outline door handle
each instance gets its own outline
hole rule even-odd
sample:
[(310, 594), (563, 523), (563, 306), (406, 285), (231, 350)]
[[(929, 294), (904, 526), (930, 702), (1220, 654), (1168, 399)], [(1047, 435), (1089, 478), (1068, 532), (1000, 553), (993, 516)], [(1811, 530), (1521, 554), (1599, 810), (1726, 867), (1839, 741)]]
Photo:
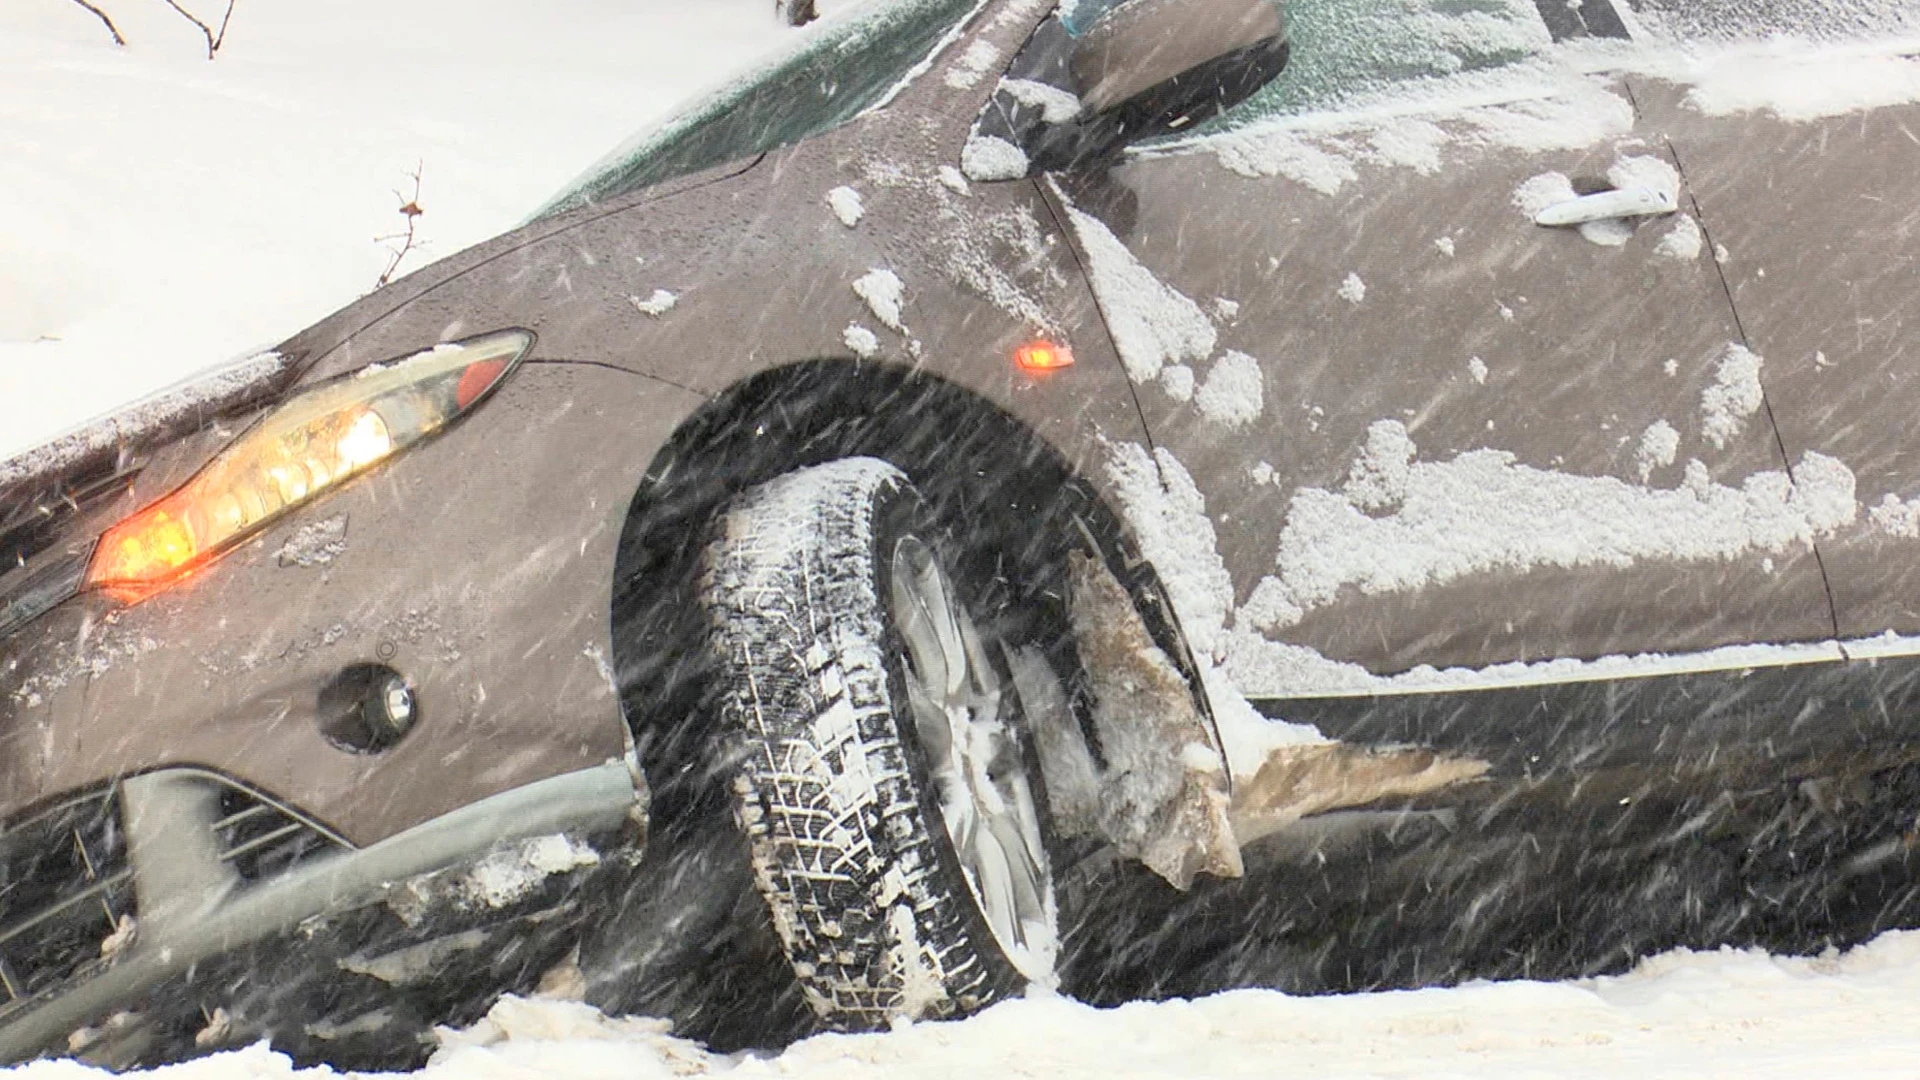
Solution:
[(1676, 192), (1642, 185), (1589, 194), (1551, 205), (1539, 211), (1534, 218), (1536, 224), (1544, 226), (1570, 226), (1604, 220), (1670, 214), (1678, 210)]

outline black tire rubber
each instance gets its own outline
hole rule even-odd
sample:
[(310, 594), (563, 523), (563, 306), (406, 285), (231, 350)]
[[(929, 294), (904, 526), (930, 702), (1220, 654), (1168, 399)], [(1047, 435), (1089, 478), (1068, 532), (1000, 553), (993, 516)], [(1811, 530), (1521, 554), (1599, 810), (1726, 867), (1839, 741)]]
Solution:
[[(939, 812), (906, 703), (902, 666), (884, 590), (894, 540), (908, 530), (930, 541), (939, 534), (922, 502), (900, 470), (875, 458), (848, 458), (796, 471), (748, 491), (729, 504), (707, 553), (702, 589), (724, 687), (720, 694), (725, 735), (737, 759), (733, 783), (736, 810), (749, 844), (753, 875), (808, 1002), (827, 1025), (845, 1030), (880, 1030), (895, 1020), (963, 1015), (1024, 990), (1026, 982), (998, 945), (964, 877)], [(1029, 782), (1039, 788), (1038, 769), (1029, 768)]]

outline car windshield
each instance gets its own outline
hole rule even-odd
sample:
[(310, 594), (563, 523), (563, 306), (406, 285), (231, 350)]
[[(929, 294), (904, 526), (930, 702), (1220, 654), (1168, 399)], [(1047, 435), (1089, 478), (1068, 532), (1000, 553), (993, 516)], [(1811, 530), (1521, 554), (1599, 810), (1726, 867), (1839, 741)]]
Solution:
[(535, 219), (621, 195), (640, 188), (790, 144), (843, 123), (888, 97), (959, 21), (980, 6), (981, 0), (871, 0), (862, 6), (801, 32), (799, 44), (767, 63), (699, 99), (606, 157), (538, 210)]

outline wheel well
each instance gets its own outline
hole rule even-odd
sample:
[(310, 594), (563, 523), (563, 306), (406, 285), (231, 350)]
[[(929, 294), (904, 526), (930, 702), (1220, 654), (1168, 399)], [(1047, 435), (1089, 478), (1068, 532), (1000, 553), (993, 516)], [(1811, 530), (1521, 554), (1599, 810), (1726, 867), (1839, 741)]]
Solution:
[(864, 455), (886, 459), (907, 473), (943, 519), (966, 531), (966, 550), (997, 553), (1001, 565), (983, 568), (1020, 590), (1014, 606), (1038, 618), (1055, 619), (1064, 642), (1066, 553), (1094, 546), (1135, 598), (1154, 638), (1187, 676), (1204, 711), (1206, 697), (1163, 588), (1120, 519), (1064, 457), (1026, 424), (969, 390), (938, 377), (897, 366), (828, 358), (769, 369), (728, 389), (687, 420), (656, 455), (627, 512), (616, 558), (611, 618), (616, 680), (654, 797), (656, 816), (671, 819), (683, 800), (703, 800), (711, 790), (709, 672), (704, 643), (707, 630), (695, 580), (713, 516), (732, 496), (778, 475), (829, 460)]

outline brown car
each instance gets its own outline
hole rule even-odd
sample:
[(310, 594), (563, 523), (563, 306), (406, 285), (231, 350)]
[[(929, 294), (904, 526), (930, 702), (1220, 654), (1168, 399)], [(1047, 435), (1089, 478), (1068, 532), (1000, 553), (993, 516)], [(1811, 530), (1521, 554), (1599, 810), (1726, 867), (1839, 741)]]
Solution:
[(1918, 106), (1868, 101), (1797, 112), (1639, 60), (1630, 46), (1893, 34), (1916, 14), (1899, 3), (1774, 8), (1745, 0), (1426, 3), (1298, 0), (890, 0), (798, 32), (795, 49), (615, 154), (522, 227), (377, 291), (259, 357), (0, 465), (0, 1054), (144, 1064), (265, 1038), (299, 1057), (388, 1067), (420, 1060), (432, 1023), (471, 1021), (499, 992), (539, 990), (668, 1015), (721, 1044), (967, 1012), (1041, 982), (1100, 1000), (1253, 981), (1309, 989), (1606, 969), (1671, 943), (1818, 946), (1920, 921), (1909, 853), (1920, 784), (1920, 456), (1905, 440), (1920, 393), (1903, 328), (1920, 312)]

